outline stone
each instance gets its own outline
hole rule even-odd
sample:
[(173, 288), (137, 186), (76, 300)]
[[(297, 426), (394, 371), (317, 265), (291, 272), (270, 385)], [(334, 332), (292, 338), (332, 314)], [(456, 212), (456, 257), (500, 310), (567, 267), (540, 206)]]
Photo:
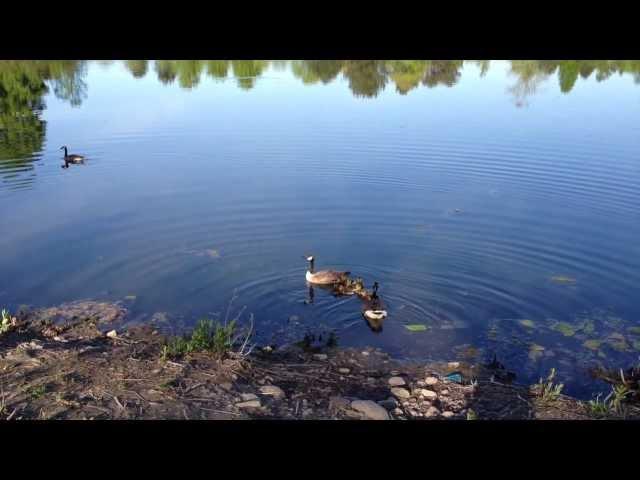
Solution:
[(447, 395), (449, 394), (449, 390), (448, 389), (444, 389), (440, 391), (440, 394), (443, 395)]
[(388, 420), (389, 418), (388, 414), (385, 408), (370, 400), (356, 400), (351, 403), (351, 407), (355, 410), (364, 414), (365, 419), (376, 420)]
[(402, 377), (396, 376), (390, 378), (389, 377), (388, 384), (394, 387), (407, 385), (405, 381)]
[(368, 351), (365, 351), (361, 352), (363, 356), (369, 356), (369, 352)]
[(346, 368), (340, 368), (338, 369), (339, 373), (344, 374), (348, 374), (350, 373), (350, 369)]
[(251, 401), (240, 402), (242, 403), (237, 403), (236, 406), (237, 407), (241, 409), (248, 408), (258, 408), (262, 405), (261, 404), (260, 400), (249, 400)]
[(318, 360), (322, 361), (327, 360), (328, 356), (325, 354), (314, 354), (313, 357), (317, 360)]
[(453, 412), (449, 411), (444, 411), (442, 414), (442, 416), (446, 418), (450, 418), (454, 416), (455, 414)]
[(436, 400), (438, 396), (437, 393), (431, 390), (425, 389), (420, 389), (420, 394), (426, 399), (430, 401)]
[(397, 401), (394, 398), (390, 397), (388, 399), (379, 401), (377, 403), (384, 408), (388, 410), (392, 410), (396, 408), (398, 405)]
[(247, 401), (256, 400), (258, 399), (257, 395), (256, 395), (252, 393), (244, 393), (240, 395), (243, 401)]
[(408, 390), (404, 389), (405, 388), (393, 387), (395, 388), (391, 388), (391, 393), (398, 398), (405, 399), (407, 399), (411, 396)]
[(281, 388), (274, 385), (266, 385), (259, 388), (260, 394), (272, 396), (276, 399), (281, 399), (286, 397), (284, 396), (286, 396), (284, 392)]
[(440, 412), (437, 408), (432, 406), (426, 411), (425, 416), (430, 418), (433, 417), (438, 416)]
[(460, 364), (459, 362), (449, 362), (448, 365), (449, 368), (459, 368)]
[(346, 399), (343, 397), (338, 396), (334, 396), (330, 398), (329, 403), (329, 408), (330, 410), (337, 411), (345, 409), (350, 405), (350, 401)]
[(435, 377), (431, 376), (425, 379), (425, 383), (427, 386), (431, 386), (437, 384), (439, 380)]
[(116, 330), (110, 330), (106, 335), (107, 337), (112, 338), (117, 338), (117, 334)]
[(417, 386), (420, 387), (424, 387), (426, 385), (424, 381), (420, 380), (419, 379), (416, 383)]
[(396, 415), (402, 415), (403, 413), (403, 411), (399, 408), (395, 408), (393, 412)]

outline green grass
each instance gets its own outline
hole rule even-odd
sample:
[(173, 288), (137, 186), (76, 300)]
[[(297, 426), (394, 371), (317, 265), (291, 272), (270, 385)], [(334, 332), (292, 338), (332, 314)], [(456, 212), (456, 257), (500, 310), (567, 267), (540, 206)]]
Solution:
[(176, 358), (194, 352), (210, 352), (219, 358), (224, 357), (234, 347), (234, 338), (236, 331), (236, 320), (234, 319), (225, 325), (218, 322), (214, 323), (211, 319), (201, 319), (190, 335), (175, 337), (169, 340), (167, 344), (163, 346), (162, 355), (163, 359)]
[(26, 392), (32, 400), (36, 400), (45, 395), (46, 389), (45, 385), (38, 385), (40, 386), (36, 386), (28, 388)]
[(539, 383), (535, 385), (539, 397), (544, 401), (551, 401), (556, 399), (559, 397), (564, 386), (564, 384), (556, 384), (553, 382), (556, 373), (555, 368), (552, 368), (549, 374), (546, 379), (540, 378)]
[(2, 309), (1, 313), (0, 326), (0, 334), (7, 332), (11, 328), (12, 324), (12, 319), (10, 314), (7, 310), (3, 309)]

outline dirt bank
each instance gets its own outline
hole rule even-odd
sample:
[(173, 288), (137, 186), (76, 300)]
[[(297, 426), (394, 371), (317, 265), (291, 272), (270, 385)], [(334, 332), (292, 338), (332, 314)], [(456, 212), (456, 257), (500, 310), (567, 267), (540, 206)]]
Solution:
[[(565, 396), (544, 400), (535, 389), (506, 383), (500, 371), (486, 366), (453, 363), (423, 364), (396, 362), (381, 350), (328, 348), (312, 352), (297, 348), (269, 351), (256, 348), (250, 356), (217, 359), (208, 353), (192, 353), (175, 360), (163, 358), (162, 351), (167, 339), (151, 326), (119, 328), (127, 312), (121, 305), (96, 302), (76, 302), (58, 307), (17, 314), (17, 324), (0, 337), (0, 419), (398, 419), (455, 420), (478, 419), (588, 419), (594, 417), (585, 404)], [(444, 377), (454, 371), (461, 372), (464, 378), (475, 378), (474, 383), (452, 381)], [(629, 407), (626, 412), (626, 418), (640, 418), (637, 407)], [(613, 413), (599, 417), (621, 418)]]

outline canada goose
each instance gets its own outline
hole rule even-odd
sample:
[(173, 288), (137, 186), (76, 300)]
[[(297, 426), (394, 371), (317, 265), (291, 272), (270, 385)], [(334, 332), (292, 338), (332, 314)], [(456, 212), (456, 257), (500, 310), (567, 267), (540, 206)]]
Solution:
[(363, 300), (362, 313), (365, 319), (375, 321), (383, 320), (388, 316), (381, 298), (376, 294), (379, 287), (378, 281), (373, 284), (373, 293), (369, 296), (362, 296)]
[(61, 146), (60, 150), (64, 149), (65, 153), (64, 158), (66, 167), (64, 168), (68, 168), (68, 164), (71, 163), (83, 163), (84, 161), (84, 156), (75, 154), (68, 154), (67, 146)]
[(339, 282), (344, 281), (351, 272), (342, 272), (329, 270), (325, 270), (316, 272), (314, 270), (314, 262), (315, 260), (313, 256), (307, 256), (303, 257), (309, 262), (309, 267), (306, 273), (305, 277), (308, 282), (313, 284), (326, 285), (335, 284)]

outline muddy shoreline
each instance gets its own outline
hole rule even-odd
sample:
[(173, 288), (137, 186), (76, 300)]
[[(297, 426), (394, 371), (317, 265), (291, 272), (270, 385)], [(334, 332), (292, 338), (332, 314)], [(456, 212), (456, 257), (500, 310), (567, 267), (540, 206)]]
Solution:
[[(640, 409), (635, 403), (627, 406), (623, 415), (609, 411), (595, 414), (588, 404), (561, 394), (543, 399), (538, 386), (511, 385), (505, 371), (483, 365), (452, 362), (424, 364), (394, 361), (385, 352), (372, 348), (360, 349), (329, 347), (312, 350), (294, 347), (284, 349), (256, 348), (248, 355), (227, 354), (219, 359), (208, 352), (192, 352), (177, 358), (168, 358), (162, 354), (168, 339), (152, 325), (121, 327), (127, 311), (122, 305), (88, 301), (44, 309), (19, 312), (12, 327), (0, 336), (0, 419), (226, 419), (389, 419), (394, 420), (555, 419), (640, 418)], [(447, 376), (457, 371), (461, 376)]]

